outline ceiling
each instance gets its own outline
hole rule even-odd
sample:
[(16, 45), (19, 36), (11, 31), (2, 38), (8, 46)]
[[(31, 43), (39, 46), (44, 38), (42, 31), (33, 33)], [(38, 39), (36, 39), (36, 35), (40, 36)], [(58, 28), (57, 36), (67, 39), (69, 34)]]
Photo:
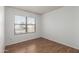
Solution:
[(62, 7), (63, 6), (13, 6), (13, 7), (24, 10), (30, 12), (38, 14), (44, 14), (51, 11), (55, 10)]

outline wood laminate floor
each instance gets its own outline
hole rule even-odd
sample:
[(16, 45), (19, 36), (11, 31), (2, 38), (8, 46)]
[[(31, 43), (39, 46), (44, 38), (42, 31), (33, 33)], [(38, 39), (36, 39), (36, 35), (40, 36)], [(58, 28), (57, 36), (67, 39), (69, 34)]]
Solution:
[(6, 46), (5, 50), (6, 48), (6, 52), (4, 53), (78, 53), (79, 51), (79, 50), (66, 46), (52, 41), (42, 38), (38, 38), (36, 39), (30, 40), (23, 42), (11, 45), (7, 46)]

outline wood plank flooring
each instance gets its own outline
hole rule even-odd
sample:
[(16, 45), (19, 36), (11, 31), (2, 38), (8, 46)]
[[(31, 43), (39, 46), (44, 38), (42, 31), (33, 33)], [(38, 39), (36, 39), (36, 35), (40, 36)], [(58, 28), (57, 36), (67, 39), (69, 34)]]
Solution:
[(7, 48), (4, 49), (9, 50), (4, 52), (6, 53), (78, 53), (79, 51), (79, 50), (66, 46), (52, 41), (42, 38), (38, 38), (36, 39), (30, 40), (23, 42), (11, 45), (5, 47)]

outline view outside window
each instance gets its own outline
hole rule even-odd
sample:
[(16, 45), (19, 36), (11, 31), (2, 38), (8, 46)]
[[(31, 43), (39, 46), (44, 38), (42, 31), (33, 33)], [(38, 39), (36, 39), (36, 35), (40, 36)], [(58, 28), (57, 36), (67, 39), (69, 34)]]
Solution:
[(35, 32), (35, 18), (31, 17), (21, 16), (15, 16), (15, 34), (20, 34), (24, 33)]
[(27, 19), (27, 32), (35, 32), (35, 18), (29, 17)]

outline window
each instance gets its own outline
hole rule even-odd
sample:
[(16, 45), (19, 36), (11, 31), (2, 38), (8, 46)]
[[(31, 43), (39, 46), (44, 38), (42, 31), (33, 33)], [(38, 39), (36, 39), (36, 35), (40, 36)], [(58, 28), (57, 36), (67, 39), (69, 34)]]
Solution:
[(35, 18), (33, 17), (20, 16), (15, 16), (15, 27), (14, 25), (15, 29), (15, 34), (16, 34), (29, 33), (29, 32), (32, 33), (30, 32), (35, 32)]

